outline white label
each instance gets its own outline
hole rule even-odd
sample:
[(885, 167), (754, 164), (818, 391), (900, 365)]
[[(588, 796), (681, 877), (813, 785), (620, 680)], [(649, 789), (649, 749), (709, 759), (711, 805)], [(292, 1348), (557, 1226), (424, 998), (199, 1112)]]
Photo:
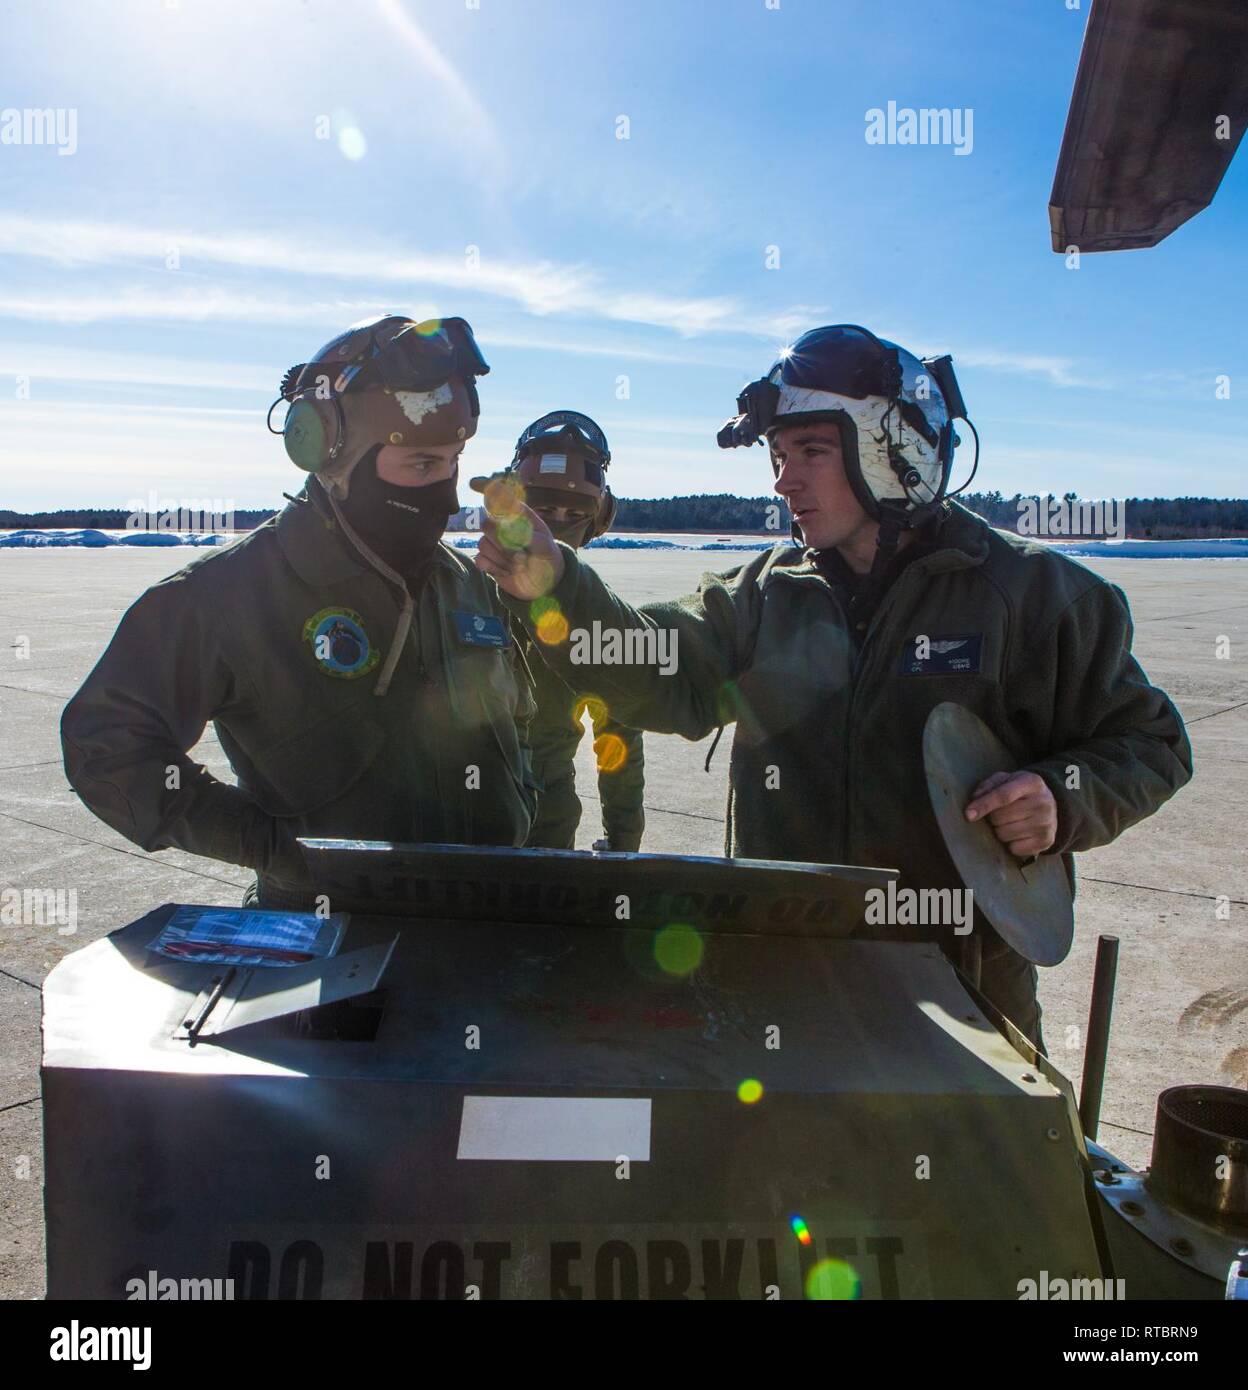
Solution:
[(566, 455), (558, 454), (545, 454), (541, 455), (539, 473), (566, 473)]
[(426, 416), (443, 406), (451, 404), (453, 400), (453, 394), (450, 384), (446, 383), (428, 392), (414, 392), (397, 390), (394, 394), (403, 412), (413, 424), (420, 425)]
[(616, 1162), (622, 1155), (636, 1162), (650, 1160), (651, 1099), (484, 1096), (465, 1096), (463, 1106), (457, 1158), (471, 1160), (586, 1161)]

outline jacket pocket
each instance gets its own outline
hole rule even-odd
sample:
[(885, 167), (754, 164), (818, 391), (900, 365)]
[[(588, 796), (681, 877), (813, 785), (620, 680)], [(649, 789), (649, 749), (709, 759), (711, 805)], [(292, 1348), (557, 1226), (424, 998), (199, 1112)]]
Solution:
[(258, 781), (248, 789), (265, 812), (277, 816), (306, 816), (345, 797), (368, 772), (387, 742), (385, 730), (369, 712), (364, 700), (320, 718), (291, 735), (250, 754)]

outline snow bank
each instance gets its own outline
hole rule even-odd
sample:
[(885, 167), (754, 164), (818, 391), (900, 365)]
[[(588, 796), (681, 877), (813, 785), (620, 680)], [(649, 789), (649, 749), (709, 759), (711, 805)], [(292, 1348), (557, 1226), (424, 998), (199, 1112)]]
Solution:
[[(39, 548), (135, 546), (211, 546), (227, 544), (236, 539), (233, 534), (88, 530), (24, 530), (0, 532), (0, 548)], [(1046, 541), (1054, 548), (1077, 558), (1237, 559), (1248, 558), (1248, 537), (1201, 540)], [(762, 540), (755, 536), (712, 538), (677, 533), (675, 540), (656, 535), (613, 535), (592, 540), (587, 549), (721, 552), (759, 552), (771, 549), (778, 541)], [(446, 538), (454, 548), (473, 550), (478, 545), (478, 534), (449, 533)]]
[(1053, 547), (1073, 557), (1104, 558), (1143, 558), (1166, 559), (1191, 558), (1248, 558), (1248, 538), (1221, 538), (1205, 540), (1164, 540), (1082, 541), (1052, 542)]
[[(675, 541), (649, 536), (630, 536), (616, 535), (597, 538), (589, 542), (583, 549), (690, 551), (764, 551), (772, 549), (778, 541), (761, 541), (754, 537), (725, 540), (701, 540), (690, 538)], [(479, 538), (474, 535), (448, 537), (451, 545), (461, 549), (475, 549)]]
[(87, 529), (83, 530), (20, 530), (0, 533), (0, 548), (51, 548), (74, 547), (100, 548), (114, 546), (199, 546), (225, 544), (233, 540), (234, 536), (211, 533), (192, 533), (133, 531), (106, 531)]

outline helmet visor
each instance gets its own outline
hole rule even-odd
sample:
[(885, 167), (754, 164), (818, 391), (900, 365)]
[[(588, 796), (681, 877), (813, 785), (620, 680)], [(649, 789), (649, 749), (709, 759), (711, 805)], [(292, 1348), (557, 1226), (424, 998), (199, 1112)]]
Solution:
[(897, 350), (858, 325), (830, 325), (807, 332), (783, 352), (766, 376), (745, 386), (737, 398), (738, 414), (718, 431), (717, 444), (724, 448), (747, 446), (762, 441), (780, 414), (782, 388), (817, 391), (827, 395), (860, 400), (873, 396), (896, 398), (902, 387), (902, 372)]
[(570, 429), (578, 437), (581, 451), (605, 466), (610, 461), (610, 454), (605, 435), (599, 426), (589, 417), (579, 412), (568, 410), (559, 410), (551, 412), (535, 421), (523, 432), (516, 444), (516, 455), (535, 442), (550, 444), (558, 436)]
[(783, 353), (768, 375), (773, 382), (860, 399), (878, 395), (892, 398), (900, 391), (901, 370), (896, 351), (890, 348), (868, 330), (855, 325), (834, 325), (815, 329), (805, 334)]

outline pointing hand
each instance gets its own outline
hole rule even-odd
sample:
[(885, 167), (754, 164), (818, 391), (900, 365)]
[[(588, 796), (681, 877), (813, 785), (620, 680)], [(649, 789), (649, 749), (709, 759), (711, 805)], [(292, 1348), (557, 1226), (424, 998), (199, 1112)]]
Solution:
[(479, 569), (493, 577), (501, 590), (518, 599), (531, 600), (543, 597), (556, 587), (563, 575), (565, 567), (564, 557), (547, 526), (537, 514), (524, 503), (524, 485), (511, 474), (497, 474), (489, 478), (472, 478), (469, 486), (484, 495), (486, 509), (475, 564)]

